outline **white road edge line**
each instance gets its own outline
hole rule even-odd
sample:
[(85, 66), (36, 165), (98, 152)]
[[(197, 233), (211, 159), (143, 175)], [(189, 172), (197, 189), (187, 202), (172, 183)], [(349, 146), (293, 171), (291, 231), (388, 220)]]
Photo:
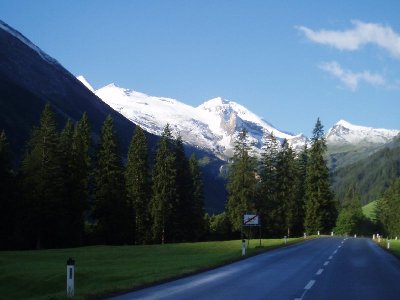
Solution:
[(329, 263), (329, 261), (326, 261), (324, 264), (324, 266), (327, 266)]
[(312, 289), (311, 288), (314, 284), (316, 280), (310, 280), (308, 284), (303, 288), (306, 290)]
[(316, 273), (316, 275), (320, 275), (324, 270), (325, 269), (319, 269)]

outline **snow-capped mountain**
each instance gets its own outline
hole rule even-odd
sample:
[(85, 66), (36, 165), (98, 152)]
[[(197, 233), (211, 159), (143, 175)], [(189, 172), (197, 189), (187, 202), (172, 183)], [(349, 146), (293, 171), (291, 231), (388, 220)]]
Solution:
[[(264, 132), (272, 132), (280, 140), (287, 139), (290, 145), (295, 149), (300, 149), (307, 142), (307, 138), (302, 134), (294, 135), (280, 131), (244, 107), (232, 101), (226, 100), (219, 97), (207, 101), (196, 108), (174, 99), (150, 96), (139, 92), (119, 87), (114, 84), (110, 84), (93, 92), (110, 106), (133, 122), (139, 125), (147, 131), (159, 136), (168, 122), (174, 132), (180, 134), (185, 142), (200, 148), (210, 150), (218, 156), (225, 159), (232, 155), (233, 145), (236, 134), (243, 128), (248, 129), (250, 140), (255, 146), (254, 151), (260, 153)], [(90, 85), (84, 77), (77, 77), (90, 89)]]
[(365, 145), (372, 144), (382, 144), (386, 143), (390, 141), (399, 134), (400, 134), (400, 130), (386, 129), (378, 129), (374, 128), (355, 125), (343, 120), (339, 120), (327, 133), (326, 136), (328, 145), (349, 144), (361, 144)]

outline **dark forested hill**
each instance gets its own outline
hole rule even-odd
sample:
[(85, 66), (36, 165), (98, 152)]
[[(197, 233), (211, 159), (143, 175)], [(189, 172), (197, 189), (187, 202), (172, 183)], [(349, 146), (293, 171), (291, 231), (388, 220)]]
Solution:
[(380, 198), (395, 178), (400, 177), (400, 136), (372, 154), (353, 163), (335, 169), (332, 173), (333, 188), (339, 201), (344, 198), (345, 195), (350, 188), (354, 188), (360, 193), (362, 205)]

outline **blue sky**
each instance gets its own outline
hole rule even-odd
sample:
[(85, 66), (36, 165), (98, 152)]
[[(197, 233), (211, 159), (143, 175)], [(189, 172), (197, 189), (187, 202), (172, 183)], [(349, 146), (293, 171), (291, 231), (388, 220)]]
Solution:
[(117, 85), (156, 96), (170, 97), (195, 106), (211, 98), (219, 96), (242, 104), (281, 130), (310, 135), (318, 116), (327, 129), (341, 119), (360, 125), (384, 128), (400, 129), (400, 1), (333, 1), (169, 0), (117, 1), (85, 0), (77, 1), (43, 0), (37, 1), (1, 0), (0, 5), (0, 19), (19, 31), (46, 52), (55, 58), (74, 75), (84, 75), (96, 89), (114, 81)]

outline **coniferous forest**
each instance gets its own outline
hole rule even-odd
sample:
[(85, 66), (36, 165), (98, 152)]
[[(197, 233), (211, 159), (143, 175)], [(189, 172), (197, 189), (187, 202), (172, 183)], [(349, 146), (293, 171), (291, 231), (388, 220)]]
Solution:
[(59, 132), (56, 117), (48, 103), (42, 113), (39, 126), (34, 128), (27, 144), (25, 154), (18, 170), (12, 170), (11, 155), (4, 130), (0, 135), (0, 190), (1, 208), (0, 213), (1, 249), (33, 249), (69, 247), (91, 244), (134, 244), (197, 241), (205, 238), (206, 230), (203, 206), (203, 193), (200, 169), (196, 157), (186, 158), (181, 137), (174, 139), (168, 125), (158, 144), (155, 162), (150, 162), (146, 136), (141, 128), (137, 126), (130, 145), (126, 164), (119, 153), (117, 137), (111, 117), (107, 117), (103, 124), (100, 141), (94, 145), (91, 136), (90, 121), (85, 113), (75, 125), (69, 120)]
[[(375, 229), (362, 214), (359, 195), (351, 188), (340, 206), (331, 190), (331, 179), (324, 156), (327, 148), (322, 125), (319, 118), (316, 123), (310, 145), (295, 153), (286, 140), (280, 141), (271, 133), (265, 133), (261, 155), (254, 155), (246, 130), (242, 130), (236, 137), (233, 156), (228, 164), (226, 209), (223, 213), (210, 216), (204, 212), (203, 181), (199, 163), (195, 156), (186, 158), (183, 138), (175, 136), (167, 124), (153, 154), (149, 149), (145, 132), (137, 125), (126, 155), (121, 155), (112, 118), (107, 117), (103, 124), (100, 140), (95, 143), (91, 133), (90, 121), (85, 113), (77, 123), (68, 120), (61, 131), (51, 107), (48, 103), (42, 113), (38, 127), (33, 128), (30, 139), (26, 143), (25, 154), (18, 169), (14, 169), (5, 131), (0, 132), (0, 198), (1, 202), (0, 219), (0, 249), (35, 249), (69, 247), (93, 244), (140, 244), (186, 242), (238, 238), (241, 233), (246, 237), (266, 237), (299, 236), (305, 234), (329, 234), (332, 230), (339, 234), (366, 233)], [(382, 232), (395, 236), (399, 235), (400, 222), (398, 218), (399, 181), (395, 181), (378, 203), (377, 218)], [(256, 230), (242, 227), (244, 213), (254, 213), (260, 216), (261, 226)]]
[(269, 236), (279, 237), (286, 236), (297, 236), (307, 234), (327, 233), (331, 231), (335, 224), (338, 209), (333, 193), (330, 188), (329, 172), (323, 157), (326, 147), (322, 126), (318, 118), (313, 134), (312, 144), (309, 150), (306, 145), (303, 150), (297, 154), (291, 148), (285, 139), (281, 144), (271, 132), (264, 137), (264, 145), (260, 160), (251, 154), (250, 144), (247, 138), (247, 133), (244, 129), (239, 135), (235, 145), (235, 152), (233, 157), (229, 176), (227, 209), (228, 215), (235, 230), (241, 230), (241, 216), (246, 212), (256, 212), (261, 218), (262, 232)]

